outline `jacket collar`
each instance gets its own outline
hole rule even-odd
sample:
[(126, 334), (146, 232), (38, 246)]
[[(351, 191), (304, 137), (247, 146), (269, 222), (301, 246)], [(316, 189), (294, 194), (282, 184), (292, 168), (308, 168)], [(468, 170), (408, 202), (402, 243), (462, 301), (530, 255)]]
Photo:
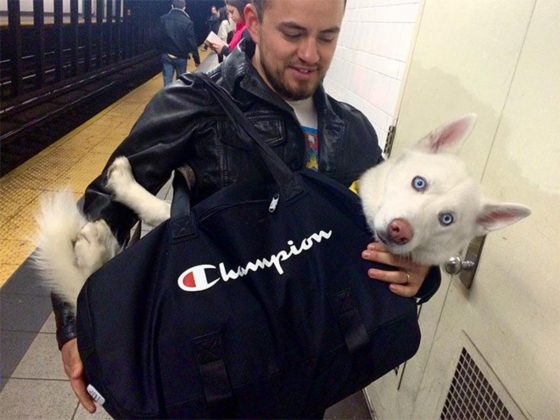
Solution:
[(255, 43), (250, 39), (244, 39), (238, 45), (222, 65), (222, 72), (223, 82), (227, 90), (232, 93), (238, 88), (248, 92), (257, 97), (279, 108), (289, 112), (291, 109), (287, 103), (267, 86), (254, 67), (251, 61), (255, 51)]
[(189, 18), (190, 20), (190, 15), (184, 10), (180, 8), (174, 8), (172, 7), (168, 13), (168, 14), (175, 13), (179, 13)]
[(314, 95), (314, 101), (318, 114), (319, 122), (318, 120), (319, 130), (324, 140), (329, 139), (333, 139), (334, 142), (337, 137), (342, 137), (346, 124), (344, 120), (337, 114), (333, 108), (332, 101), (325, 91), (322, 83), (321, 83)]

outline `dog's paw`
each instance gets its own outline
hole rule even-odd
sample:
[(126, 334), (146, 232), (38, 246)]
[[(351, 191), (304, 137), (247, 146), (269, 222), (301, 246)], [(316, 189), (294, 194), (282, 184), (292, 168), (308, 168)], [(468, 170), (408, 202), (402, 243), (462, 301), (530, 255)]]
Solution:
[(108, 226), (103, 220), (93, 222), (89, 222), (85, 224), (79, 233), (74, 244), (75, 264), (81, 270), (88, 276), (98, 269), (115, 255), (118, 249), (118, 244)]
[(128, 191), (130, 187), (135, 181), (130, 163), (126, 157), (117, 157), (109, 168), (107, 174), (107, 186), (114, 195), (116, 200)]

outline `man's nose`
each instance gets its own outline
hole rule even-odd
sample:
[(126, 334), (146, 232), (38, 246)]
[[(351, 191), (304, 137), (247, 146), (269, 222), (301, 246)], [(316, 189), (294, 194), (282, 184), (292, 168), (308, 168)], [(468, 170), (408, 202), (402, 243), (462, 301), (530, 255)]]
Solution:
[(319, 60), (319, 55), (317, 45), (317, 41), (309, 36), (303, 40), (300, 46), (299, 51), (299, 55), (300, 59), (306, 63), (311, 64), (316, 64)]

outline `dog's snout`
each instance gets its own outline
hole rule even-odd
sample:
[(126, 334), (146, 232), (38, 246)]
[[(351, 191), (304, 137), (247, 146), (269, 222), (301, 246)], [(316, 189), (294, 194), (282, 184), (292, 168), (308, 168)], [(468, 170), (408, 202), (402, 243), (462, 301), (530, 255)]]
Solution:
[(413, 231), (411, 226), (407, 220), (398, 218), (400, 219), (395, 219), (388, 225), (387, 233), (392, 242), (399, 245), (404, 245), (408, 243), (412, 239), (413, 235)]

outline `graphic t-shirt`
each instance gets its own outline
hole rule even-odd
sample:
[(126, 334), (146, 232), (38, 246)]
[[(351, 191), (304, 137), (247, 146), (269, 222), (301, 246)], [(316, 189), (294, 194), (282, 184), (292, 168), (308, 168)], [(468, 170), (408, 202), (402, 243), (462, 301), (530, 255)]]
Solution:
[(311, 169), (318, 170), (319, 155), (318, 136), (318, 130), (317, 113), (312, 98), (308, 98), (300, 101), (287, 101), (289, 105), (293, 108), (296, 115), (305, 135), (306, 145), (306, 167)]

